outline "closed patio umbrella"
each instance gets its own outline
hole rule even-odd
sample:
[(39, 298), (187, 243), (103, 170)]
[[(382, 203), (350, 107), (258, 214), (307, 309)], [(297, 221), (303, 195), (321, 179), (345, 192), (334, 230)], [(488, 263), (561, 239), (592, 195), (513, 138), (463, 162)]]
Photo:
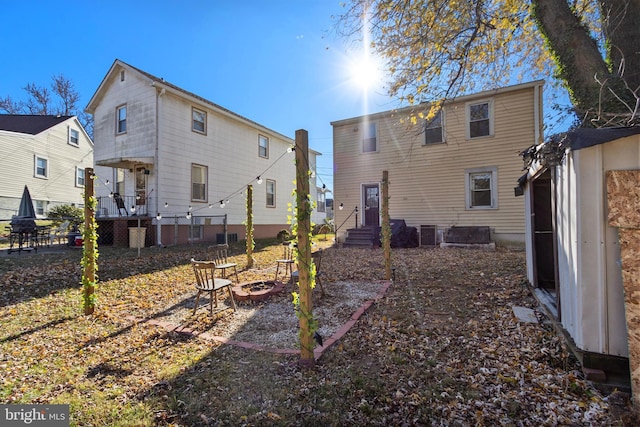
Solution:
[(36, 217), (35, 211), (30, 193), (27, 186), (25, 185), (23, 192), (22, 198), (20, 203), (17, 216), (24, 218), (31, 218), (35, 219)]

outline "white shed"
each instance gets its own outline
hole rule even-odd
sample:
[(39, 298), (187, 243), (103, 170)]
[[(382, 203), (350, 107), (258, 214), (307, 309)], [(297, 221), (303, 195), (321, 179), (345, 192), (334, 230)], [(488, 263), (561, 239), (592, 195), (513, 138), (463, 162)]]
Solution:
[(561, 140), (536, 146), (524, 153), (525, 160), (532, 160), (527, 174), (519, 182), (525, 196), (527, 267), (528, 279), (535, 289), (535, 293), (565, 334), (584, 367), (599, 370), (599, 375), (605, 374), (610, 383), (618, 378), (627, 383), (629, 379), (629, 345), (625, 315), (625, 304), (618, 230), (608, 224), (608, 217), (606, 175), (608, 171), (640, 169), (640, 127), (627, 128), (579, 129), (563, 135)]

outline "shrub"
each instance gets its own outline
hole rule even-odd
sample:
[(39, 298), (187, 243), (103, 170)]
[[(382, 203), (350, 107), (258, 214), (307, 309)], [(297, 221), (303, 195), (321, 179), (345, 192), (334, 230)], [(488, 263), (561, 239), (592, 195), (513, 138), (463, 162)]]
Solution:
[(290, 236), (289, 230), (283, 229), (280, 231), (279, 231), (276, 237), (279, 242), (283, 242), (287, 240), (289, 240)]
[(84, 221), (84, 209), (75, 206), (69, 205), (57, 205), (50, 209), (48, 213), (48, 218), (52, 220), (55, 225), (58, 225), (66, 220), (70, 221), (72, 229), (77, 229)]

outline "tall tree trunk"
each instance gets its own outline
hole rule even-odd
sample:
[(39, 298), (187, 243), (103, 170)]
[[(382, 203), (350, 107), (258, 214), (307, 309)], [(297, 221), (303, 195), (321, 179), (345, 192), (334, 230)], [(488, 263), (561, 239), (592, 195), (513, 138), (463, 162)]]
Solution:
[(609, 70), (598, 48), (596, 41), (591, 37), (587, 28), (583, 25), (564, 0), (533, 0), (532, 5), (532, 14), (547, 42), (557, 66), (557, 77), (564, 81), (568, 90), (577, 113), (580, 117), (597, 108), (599, 101), (600, 86), (593, 77), (598, 75), (603, 81), (609, 74)]
[(549, 0), (532, 0), (532, 14), (546, 40), (557, 66), (557, 77), (564, 81), (578, 116), (584, 119), (585, 123), (597, 126), (617, 124), (616, 116), (627, 120), (635, 108), (637, 97), (634, 92), (640, 87), (640, 55), (638, 51), (640, 34), (637, 30), (637, 22), (640, 22), (640, 0), (600, 0), (602, 24), (606, 40), (606, 60), (602, 54), (597, 43), (590, 35), (588, 30), (571, 9), (567, 1)]

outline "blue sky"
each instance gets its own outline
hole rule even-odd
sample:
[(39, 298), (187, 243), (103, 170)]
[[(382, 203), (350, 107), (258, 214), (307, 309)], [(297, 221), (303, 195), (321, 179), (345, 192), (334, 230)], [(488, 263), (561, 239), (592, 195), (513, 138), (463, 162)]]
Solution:
[(296, 129), (307, 129), (310, 147), (324, 154), (318, 160), (318, 177), (332, 190), (332, 128), (329, 122), (398, 107), (398, 103), (384, 96), (381, 85), (373, 86), (366, 91), (353, 80), (350, 64), (362, 56), (361, 47), (337, 35), (334, 29), (336, 18), (343, 10), (339, 0), (212, 0), (172, 1), (166, 0), (114, 2), (86, 1), (3, 1), (0, 35), (3, 46), (3, 65), (0, 72), (0, 95), (23, 99), (26, 93), (21, 89), (29, 83), (49, 87), (52, 75), (61, 74), (73, 81), (81, 97), (80, 105), (84, 108), (115, 59), (120, 59), (294, 139)]

